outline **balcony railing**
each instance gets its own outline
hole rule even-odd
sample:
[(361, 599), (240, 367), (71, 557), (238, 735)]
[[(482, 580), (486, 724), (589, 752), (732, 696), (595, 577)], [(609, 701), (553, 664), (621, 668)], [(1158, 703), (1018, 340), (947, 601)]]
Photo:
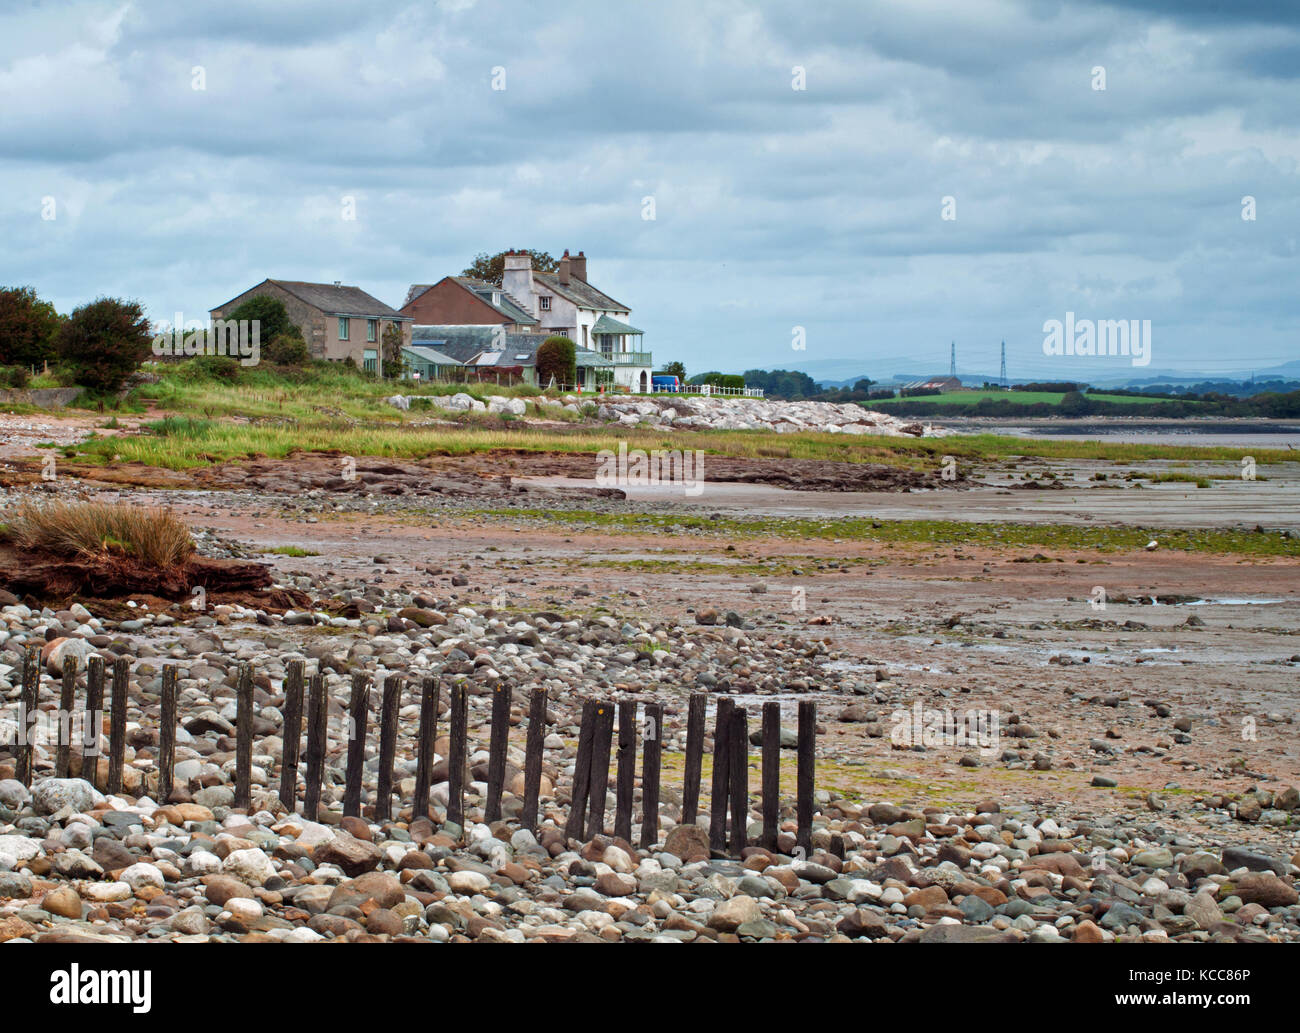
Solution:
[(652, 352), (624, 352), (612, 351), (608, 353), (599, 352), (603, 357), (617, 365), (648, 366), (653, 366)]

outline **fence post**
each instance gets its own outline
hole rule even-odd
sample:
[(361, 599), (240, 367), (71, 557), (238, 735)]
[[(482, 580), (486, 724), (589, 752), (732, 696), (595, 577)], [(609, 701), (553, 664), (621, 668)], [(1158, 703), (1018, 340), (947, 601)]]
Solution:
[(57, 745), (55, 775), (60, 778), (68, 778), (70, 771), (72, 714), (75, 698), (75, 691), (78, 668), (77, 658), (69, 652), (64, 658), (60, 694), (60, 704), (57, 725), (58, 741)]
[(797, 824), (796, 845), (804, 850), (805, 858), (811, 851), (811, 837), (815, 768), (816, 702), (809, 700), (801, 700), (798, 706)]
[(86, 778), (86, 759), (91, 761), (89, 780), (98, 789), (103, 789), (103, 781), (99, 776), (98, 761), (102, 736), (102, 719), (105, 664), (103, 656), (98, 654), (91, 654), (87, 660), (87, 727), (83, 734), (82, 753), (83, 758), (82, 773)]
[(368, 727), (368, 713), (370, 686), (369, 674), (359, 671), (353, 674), (349, 716), (349, 735), (343, 809), (343, 815), (360, 817), (365, 744)]
[(509, 736), (509, 722), (512, 697), (512, 691), (508, 683), (500, 681), (494, 686), (491, 715), (487, 793), (484, 815), (484, 822), (490, 823), (501, 819), (501, 805)]
[(234, 808), (250, 809), (252, 804), (251, 797), (251, 776), (253, 737), (253, 712), (254, 700), (252, 666), (247, 662), (239, 664), (237, 689), (236, 744), (236, 768)]
[(586, 834), (588, 840), (605, 833), (604, 819), (614, 718), (614, 708), (611, 701), (603, 700), (597, 703), (595, 714), (596, 720), (592, 751), (590, 782), (590, 804)]
[(35, 760), (35, 745), (32, 740), (38, 708), (40, 673), (40, 646), (29, 645), (23, 659), (20, 719), (22, 726), (20, 730), (21, 744), (17, 749), (16, 760), (16, 778), (25, 786), (31, 786)]
[(305, 661), (292, 659), (287, 665), (284, 687), (286, 697), (282, 741), (281, 776), (279, 795), (281, 802), (290, 814), (296, 810), (296, 790), (301, 734)]
[(730, 720), (735, 702), (729, 697), (722, 697), (717, 700), (716, 707), (711, 786), (711, 805), (709, 839), (711, 851), (724, 852), (726, 847), (726, 826), (730, 772), (729, 758), (730, 730)]
[[(175, 664), (165, 664), (162, 669), (158, 762), (159, 766), (158, 803), (166, 804), (172, 792), (174, 781), (176, 728), (177, 718), (177, 668)], [(249, 722), (249, 763), (251, 768), (251, 712)], [(242, 757), (242, 752), (237, 745), (237, 757)], [(237, 776), (236, 803), (238, 807), (238, 780)], [(242, 738), (242, 719), (238, 731)]]
[(780, 760), (780, 705), (776, 700), (763, 703), (762, 718), (762, 798), (763, 828), (760, 845), (770, 851), (775, 849), (778, 835)]
[(304, 818), (313, 822), (317, 820), (321, 793), (327, 734), (328, 702), (324, 684), (324, 674), (319, 670), (310, 678), (307, 723), (306, 765), (303, 814)]
[(403, 678), (399, 675), (388, 673), (384, 677), (381, 705), (382, 711), (380, 719), (381, 737), (378, 764), (378, 778), (375, 817), (377, 822), (392, 820), (393, 769), (398, 728), (398, 712), (400, 708)]
[(111, 691), (111, 704), (107, 790), (109, 794), (121, 793), (124, 762), (129, 677), (129, 662), (127, 658), (118, 656), (114, 661)]
[(738, 857), (746, 846), (749, 811), (748, 778), (748, 731), (747, 712), (744, 707), (736, 707), (731, 714), (731, 740), (729, 744), (731, 823), (730, 848), (732, 854)]
[(632, 822), (636, 753), (636, 726), (637, 702), (633, 699), (619, 701), (618, 708), (617, 775), (616, 790), (616, 810), (614, 835), (630, 842)]
[[(689, 700), (684, 780), (682, 823), (695, 824), (697, 819), (700, 791), (707, 694), (702, 692), (691, 693)], [(662, 726), (656, 731), (662, 739)]]
[(452, 683), (450, 694), (451, 709), (450, 722), (449, 773), (449, 798), (447, 810), (447, 822), (464, 829), (464, 779), (467, 750), (468, 697), (466, 684), (462, 679)]
[(525, 784), (523, 806), (520, 819), (522, 826), (532, 832), (536, 831), (545, 734), (547, 698), (547, 689), (536, 688), (531, 692), (529, 718), (525, 755)]
[(640, 842), (641, 849), (649, 849), (658, 841), (658, 828), (660, 792), (661, 748), (663, 713), (662, 704), (655, 702), (645, 705), (645, 736), (642, 773), (643, 807)]
[(579, 839), (582, 835), (589, 792), (591, 768), (591, 757), (594, 733), (596, 701), (588, 698), (583, 704), (575, 764), (574, 783), (572, 794), (570, 812), (565, 829), (566, 839)]
[(438, 711), (439, 683), (434, 676), (426, 676), (422, 684), (421, 704), (417, 748), (417, 762), (415, 796), (412, 805), (412, 820), (427, 817), (429, 812), (429, 797)]

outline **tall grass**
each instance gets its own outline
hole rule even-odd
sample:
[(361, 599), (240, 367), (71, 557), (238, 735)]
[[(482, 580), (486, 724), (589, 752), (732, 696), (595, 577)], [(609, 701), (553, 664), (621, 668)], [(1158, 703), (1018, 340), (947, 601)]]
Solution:
[(169, 568), (182, 565), (195, 548), (185, 525), (168, 510), (89, 502), (49, 502), (42, 504), (24, 500), (10, 516), (8, 527), (14, 541), (23, 548), (44, 550), (63, 555), (91, 557), (117, 551), (154, 567)]

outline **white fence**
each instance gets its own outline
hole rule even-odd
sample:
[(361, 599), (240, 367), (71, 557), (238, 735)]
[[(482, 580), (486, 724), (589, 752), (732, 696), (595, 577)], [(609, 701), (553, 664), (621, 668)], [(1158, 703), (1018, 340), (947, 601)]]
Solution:
[(711, 396), (739, 396), (760, 398), (764, 396), (764, 389), (751, 387), (739, 388), (704, 384), (700, 385), (683, 385), (679, 390), (659, 385), (653, 386), (653, 393)]

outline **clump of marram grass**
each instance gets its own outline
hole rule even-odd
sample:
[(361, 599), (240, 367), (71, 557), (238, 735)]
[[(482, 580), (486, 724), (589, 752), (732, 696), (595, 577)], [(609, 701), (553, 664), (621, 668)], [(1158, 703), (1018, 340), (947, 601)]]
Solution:
[(42, 504), (24, 500), (10, 515), (8, 530), (14, 542), (22, 548), (44, 550), (62, 555), (93, 557), (116, 552), (158, 568), (172, 568), (182, 565), (194, 551), (194, 544), (186, 525), (166, 509), (88, 502), (49, 502)]

